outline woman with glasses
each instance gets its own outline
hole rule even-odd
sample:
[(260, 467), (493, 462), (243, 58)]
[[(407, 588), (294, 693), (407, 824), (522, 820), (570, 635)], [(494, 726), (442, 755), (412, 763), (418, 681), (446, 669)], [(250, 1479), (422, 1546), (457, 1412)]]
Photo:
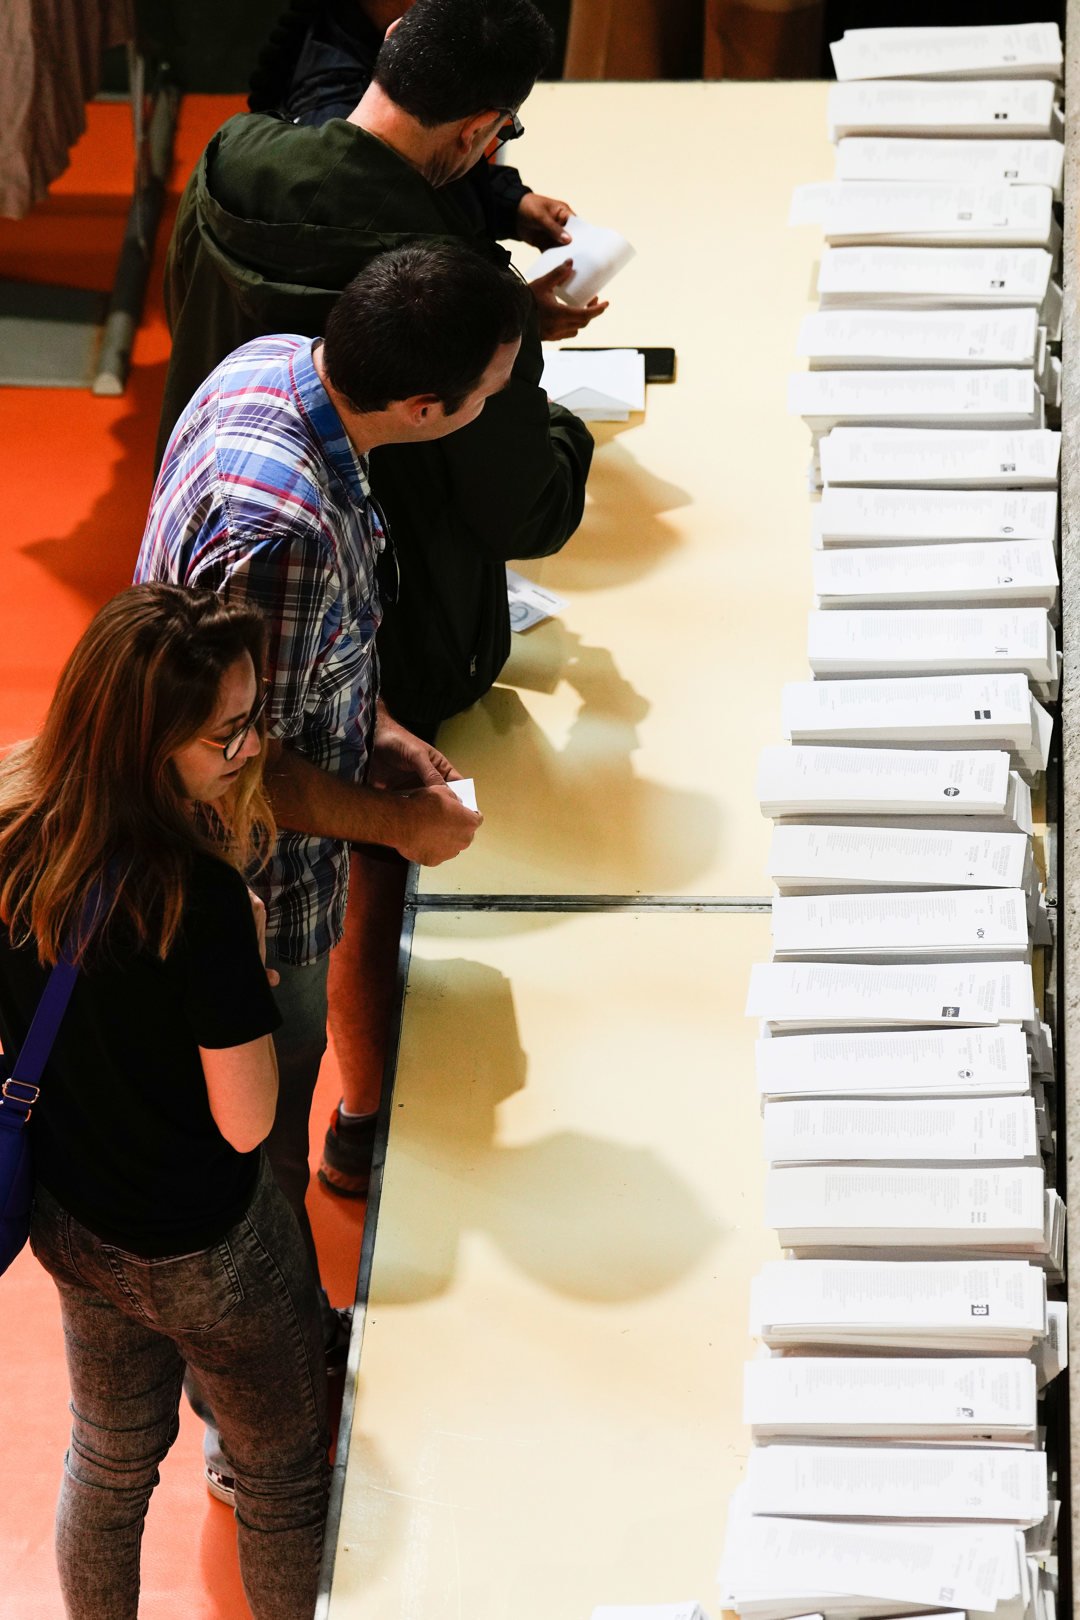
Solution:
[(74, 1415), (56, 1522), (57, 1565), (69, 1620), (134, 1620), (138, 1608), (140, 1539), (158, 1467), (176, 1436), (182, 1379), (189, 1366), (211, 1401), (233, 1473), (241, 1573), (254, 1620), (302, 1620), (313, 1611), (328, 1487), (325, 1376), (316, 1288), (294, 1218), (268, 1172), (259, 1146), (273, 1122), (278, 1081), (271, 1034), (280, 1021), (263, 962), (262, 909), (241, 876), (268, 848), (273, 823), (261, 784), (263, 628), (259, 616), (203, 590), (140, 584), (101, 609), (67, 661), (40, 736), (15, 748), (0, 765), (0, 1038), (9, 1057), (19, 1051), (51, 968), (63, 950), (80, 971), (45, 1071), (29, 1126), (36, 1185), (31, 1247), (59, 1288)]

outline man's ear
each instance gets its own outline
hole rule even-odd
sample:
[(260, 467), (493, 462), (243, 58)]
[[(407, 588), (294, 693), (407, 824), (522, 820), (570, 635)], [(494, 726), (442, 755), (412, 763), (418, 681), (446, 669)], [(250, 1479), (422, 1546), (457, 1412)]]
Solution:
[(498, 109), (490, 109), (474, 115), (463, 121), (459, 128), (457, 140), (461, 151), (471, 151), (479, 137), (483, 135), (489, 141), (493, 141), (504, 116)]
[(428, 393), (412, 396), (404, 400), (395, 402), (394, 409), (401, 412), (405, 422), (411, 428), (420, 429), (430, 422), (437, 413), (441, 403), (436, 395)]

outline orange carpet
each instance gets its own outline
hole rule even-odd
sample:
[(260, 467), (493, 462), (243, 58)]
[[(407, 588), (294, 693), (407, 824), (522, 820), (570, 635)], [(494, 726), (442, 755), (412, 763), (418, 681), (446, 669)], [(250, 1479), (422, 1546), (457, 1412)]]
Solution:
[[(160, 294), (162, 267), (177, 196), (208, 137), (241, 103), (233, 97), (189, 97), (182, 105), (169, 204), (160, 229), (146, 310), (135, 344), (130, 381), (122, 399), (98, 399), (83, 391), (0, 389), (0, 466), (6, 498), (0, 533), (0, 747), (38, 728), (60, 666), (94, 610), (131, 578), (152, 483), (152, 460), (168, 345)], [(0, 1282), (0, 1495), (6, 1507), (0, 1595), (0, 1620), (59, 1620), (63, 1613), (52, 1557), (52, 1520), (67, 1432), (67, 1389), (57, 1305), (52, 1283), (26, 1251)], [(105, 289), (110, 286), (124, 227), (131, 184), (130, 113), (119, 105), (94, 105), (69, 169), (28, 219), (0, 222), (0, 276)], [(238, 1576), (231, 1512), (208, 1497), (202, 1479), (200, 1426), (185, 1409), (180, 1435), (151, 1504), (143, 1553), (142, 1620), (250, 1620)], [(326, 1282), (335, 1304), (353, 1300), (364, 1205), (338, 1201), (315, 1186), (308, 1200)], [(312, 1120), (316, 1150), (339, 1090), (332, 1053), (323, 1067)]]

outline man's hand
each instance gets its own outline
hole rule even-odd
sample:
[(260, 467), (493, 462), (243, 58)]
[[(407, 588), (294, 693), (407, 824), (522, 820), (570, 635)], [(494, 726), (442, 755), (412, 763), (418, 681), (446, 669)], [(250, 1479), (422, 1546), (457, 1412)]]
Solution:
[(574, 336), (608, 308), (608, 302), (595, 297), (582, 307), (562, 304), (556, 296), (556, 289), (566, 283), (573, 273), (573, 262), (569, 258), (566, 262), (530, 284), (530, 289), (537, 307), (540, 335), (543, 340), (551, 341)]
[(411, 733), (392, 718), (380, 702), (378, 710), (367, 783), (374, 788), (398, 790), (416, 786), (435, 786), (447, 781), (460, 778), (461, 773), (436, 749)]
[(432, 786), (393, 796), (401, 815), (393, 843), (403, 857), (420, 865), (436, 866), (462, 852), (472, 841), (483, 820), (482, 814), (467, 809), (445, 786)]
[(568, 243), (571, 239), (564, 227), (573, 210), (567, 202), (529, 192), (523, 196), (517, 211), (517, 234), (519, 239), (542, 249)]

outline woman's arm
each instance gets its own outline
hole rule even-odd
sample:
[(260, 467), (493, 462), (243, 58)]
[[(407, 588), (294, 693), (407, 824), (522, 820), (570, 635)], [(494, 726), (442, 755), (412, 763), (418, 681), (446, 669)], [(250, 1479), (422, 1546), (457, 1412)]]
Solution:
[(264, 1035), (252, 1041), (229, 1048), (199, 1048), (211, 1113), (220, 1133), (236, 1151), (244, 1153), (255, 1149), (267, 1136), (274, 1121), (278, 1091), (278, 1071), (272, 1036)]

